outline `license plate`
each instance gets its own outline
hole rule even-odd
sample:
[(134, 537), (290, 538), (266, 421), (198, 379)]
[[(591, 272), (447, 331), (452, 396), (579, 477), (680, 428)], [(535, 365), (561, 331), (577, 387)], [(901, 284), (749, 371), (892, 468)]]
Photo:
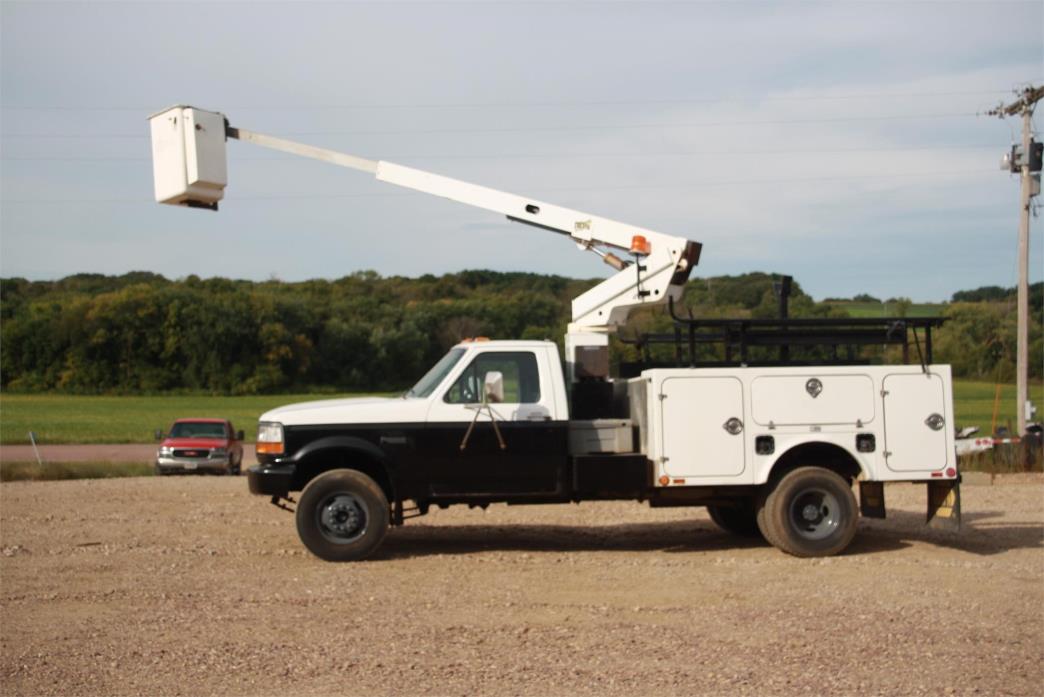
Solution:
[(196, 470), (197, 468), (197, 463), (184, 463), (183, 465), (184, 469), (189, 470)]

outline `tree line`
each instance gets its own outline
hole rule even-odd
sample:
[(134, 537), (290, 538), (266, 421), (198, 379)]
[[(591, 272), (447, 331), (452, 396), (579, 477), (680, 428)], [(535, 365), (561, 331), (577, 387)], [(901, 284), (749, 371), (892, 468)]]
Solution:
[[(116, 276), (79, 274), (56, 281), (0, 280), (0, 388), (11, 391), (54, 391), (72, 393), (150, 393), (186, 390), (226, 394), (267, 393), (295, 390), (393, 390), (410, 386), (446, 349), (467, 336), (561, 340), (569, 319), (571, 299), (599, 282), (547, 275), (479, 270), (419, 278), (385, 277), (365, 270), (337, 280), (256, 282), (191, 276), (174, 281), (145, 271)], [(1008, 381), (1014, 377), (1015, 319), (1010, 296), (981, 289), (984, 297), (957, 294), (942, 312), (950, 319), (935, 335), (936, 361), (952, 363), (958, 376)], [(756, 273), (690, 280), (683, 301), (696, 317), (773, 317), (778, 309), (772, 274)], [(843, 302), (815, 302), (794, 283), (789, 310), (793, 317), (845, 316)], [(1031, 334), (1032, 371), (1039, 378), (1042, 362), (1040, 284), (1034, 284), (1036, 309)], [(659, 309), (634, 313), (632, 331), (661, 331), (671, 320)], [(618, 343), (618, 352), (625, 360), (632, 348)], [(883, 350), (869, 358), (888, 360)]]

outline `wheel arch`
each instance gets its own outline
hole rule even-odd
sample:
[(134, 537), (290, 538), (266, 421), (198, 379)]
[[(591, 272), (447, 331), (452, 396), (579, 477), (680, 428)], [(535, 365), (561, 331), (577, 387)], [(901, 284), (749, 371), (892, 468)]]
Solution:
[(313, 479), (324, 472), (336, 469), (352, 469), (363, 473), (372, 478), (381, 488), (390, 503), (396, 500), (396, 487), (386, 454), (372, 443), (363, 439), (349, 436), (334, 436), (317, 440), (305, 446), (295, 455), (294, 460), (296, 464), (292, 489), (301, 490)]
[(774, 461), (768, 471), (764, 481), (769, 482), (777, 482), (790, 472), (802, 466), (817, 466), (834, 472), (851, 482), (861, 475), (870, 476), (869, 471), (855, 454), (837, 443), (821, 440), (813, 440), (792, 445)]

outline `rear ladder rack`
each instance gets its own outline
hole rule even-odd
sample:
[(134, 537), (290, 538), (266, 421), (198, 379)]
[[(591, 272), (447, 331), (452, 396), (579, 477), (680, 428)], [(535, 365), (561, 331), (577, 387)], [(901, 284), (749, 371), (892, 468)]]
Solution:
[[(619, 337), (624, 344), (635, 346), (639, 353), (639, 361), (621, 363), (621, 377), (634, 377), (645, 369), (655, 367), (725, 367), (750, 366), (849, 365), (868, 364), (868, 360), (859, 356), (857, 347), (898, 345), (902, 347), (903, 363), (911, 362), (910, 343), (915, 346), (917, 362), (926, 367), (933, 362), (932, 329), (941, 326), (947, 319), (939, 317), (824, 318), (792, 318), (756, 319), (751, 318), (699, 319), (678, 315), (672, 298), (668, 300), (668, 310), (675, 324), (673, 333), (651, 333), (638, 335), (633, 338)], [(660, 345), (673, 345), (673, 361), (654, 360), (650, 348)], [(793, 355), (807, 349), (819, 349), (819, 355), (802, 359)], [(723, 347), (716, 358), (706, 358), (710, 350), (697, 351), (702, 347)], [(773, 348), (774, 352), (760, 349)]]

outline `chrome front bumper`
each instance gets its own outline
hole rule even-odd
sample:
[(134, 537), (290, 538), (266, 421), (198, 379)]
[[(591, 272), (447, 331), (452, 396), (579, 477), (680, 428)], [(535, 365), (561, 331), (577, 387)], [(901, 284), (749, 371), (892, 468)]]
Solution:
[(231, 466), (231, 460), (230, 456), (215, 458), (208, 457), (192, 458), (163, 456), (156, 459), (155, 464), (157, 469), (163, 472), (228, 472)]

